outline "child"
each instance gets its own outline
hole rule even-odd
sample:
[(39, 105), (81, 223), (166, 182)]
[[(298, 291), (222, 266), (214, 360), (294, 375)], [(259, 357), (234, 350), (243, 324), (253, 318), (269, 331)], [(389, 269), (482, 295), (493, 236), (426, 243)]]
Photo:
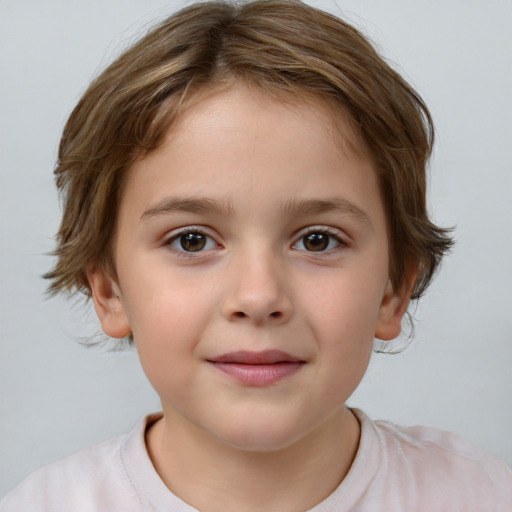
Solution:
[(143, 419), (130, 434), (83, 451), (33, 474), (1, 502), (0, 511), (282, 511), (512, 511), (512, 474), (504, 464), (452, 434), (425, 427), (405, 428), (373, 420), (344, 405), (363, 377), (371, 355), (374, 337), (388, 341), (398, 336), (409, 301), (421, 297), (451, 241), (447, 232), (428, 220), (425, 202), (425, 168), (432, 148), (433, 130), (427, 107), (409, 85), (380, 58), (358, 31), (340, 20), (293, 0), (260, 0), (238, 7), (225, 3), (196, 4), (171, 17), (124, 54), (94, 81), (71, 115), (62, 138), (56, 175), (65, 200), (55, 268), (48, 274), (51, 292), (80, 292), (91, 298), (106, 335), (132, 339), (149, 380), (161, 398), (162, 412)]

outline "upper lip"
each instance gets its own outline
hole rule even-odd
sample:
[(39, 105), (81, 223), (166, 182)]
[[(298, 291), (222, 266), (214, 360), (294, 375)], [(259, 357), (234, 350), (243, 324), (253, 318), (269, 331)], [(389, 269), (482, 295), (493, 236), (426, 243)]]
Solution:
[(253, 365), (263, 365), (274, 364), (284, 362), (303, 362), (302, 360), (287, 353), (279, 350), (266, 350), (264, 351), (238, 351), (226, 353), (207, 360), (211, 362), (222, 363), (233, 363)]

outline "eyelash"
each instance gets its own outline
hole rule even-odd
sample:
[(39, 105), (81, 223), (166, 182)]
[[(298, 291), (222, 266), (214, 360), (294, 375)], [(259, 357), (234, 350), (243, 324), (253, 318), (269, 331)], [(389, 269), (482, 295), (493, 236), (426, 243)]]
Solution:
[[(183, 248), (179, 249), (179, 248), (173, 246), (173, 243), (180, 240), (183, 236), (195, 234), (204, 236), (206, 240), (204, 244), (208, 244), (208, 241), (213, 242), (215, 246), (218, 246), (217, 242), (206, 231), (199, 227), (188, 227), (173, 234), (165, 240), (163, 245), (172, 248), (175, 253), (179, 256), (184, 257), (192, 257), (196, 254), (204, 252), (204, 247), (202, 247), (197, 251), (188, 251)], [(210, 246), (207, 250), (212, 249)]]
[(304, 252), (313, 253), (329, 253), (344, 246), (349, 245), (342, 238), (339, 231), (329, 228), (318, 226), (312, 226), (302, 233), (295, 243), (292, 246), (294, 249), (300, 241), (304, 244), (304, 240), (309, 236), (313, 234), (323, 235), (327, 235), (327, 242), (329, 245), (333, 239), (337, 243), (336, 247), (327, 248), (322, 250), (314, 251), (316, 250), (304, 250)]
[[(200, 227), (188, 227), (173, 234), (164, 241), (163, 245), (171, 247), (178, 256), (185, 257), (193, 257), (197, 254), (213, 249), (215, 247), (208, 247), (205, 249), (209, 242), (218, 247), (219, 245), (205, 230)], [(292, 244), (292, 248), (296, 250), (299, 243), (304, 244), (305, 239), (311, 235), (326, 235), (327, 239), (327, 247), (318, 251), (303, 249), (298, 249), (300, 252), (315, 253), (329, 253), (343, 246), (347, 246), (347, 244), (340, 236), (339, 231), (324, 227), (317, 226), (313, 226), (301, 233), (300, 237)], [(201, 235), (205, 237), (205, 245), (201, 247), (196, 251), (189, 251), (182, 247), (180, 249), (172, 245), (186, 235)], [(334, 240), (337, 245), (329, 248), (329, 244)]]

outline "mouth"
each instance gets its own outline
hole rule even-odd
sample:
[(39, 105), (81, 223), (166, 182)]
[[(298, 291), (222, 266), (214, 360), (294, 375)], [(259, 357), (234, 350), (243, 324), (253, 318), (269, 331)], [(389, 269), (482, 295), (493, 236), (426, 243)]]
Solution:
[(284, 352), (277, 350), (269, 350), (260, 352), (239, 351), (227, 353), (207, 360), (211, 365), (233, 379), (244, 385), (257, 387), (271, 385), (291, 376), (301, 369), (305, 361)]

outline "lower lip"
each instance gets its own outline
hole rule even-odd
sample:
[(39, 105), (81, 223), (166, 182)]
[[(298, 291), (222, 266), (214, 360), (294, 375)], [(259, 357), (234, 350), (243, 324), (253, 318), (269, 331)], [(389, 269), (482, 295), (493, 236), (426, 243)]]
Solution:
[(267, 386), (278, 382), (296, 373), (301, 367), (303, 363), (299, 362), (286, 362), (271, 364), (258, 364), (220, 363), (212, 362), (211, 364), (218, 369), (241, 383), (248, 386)]

